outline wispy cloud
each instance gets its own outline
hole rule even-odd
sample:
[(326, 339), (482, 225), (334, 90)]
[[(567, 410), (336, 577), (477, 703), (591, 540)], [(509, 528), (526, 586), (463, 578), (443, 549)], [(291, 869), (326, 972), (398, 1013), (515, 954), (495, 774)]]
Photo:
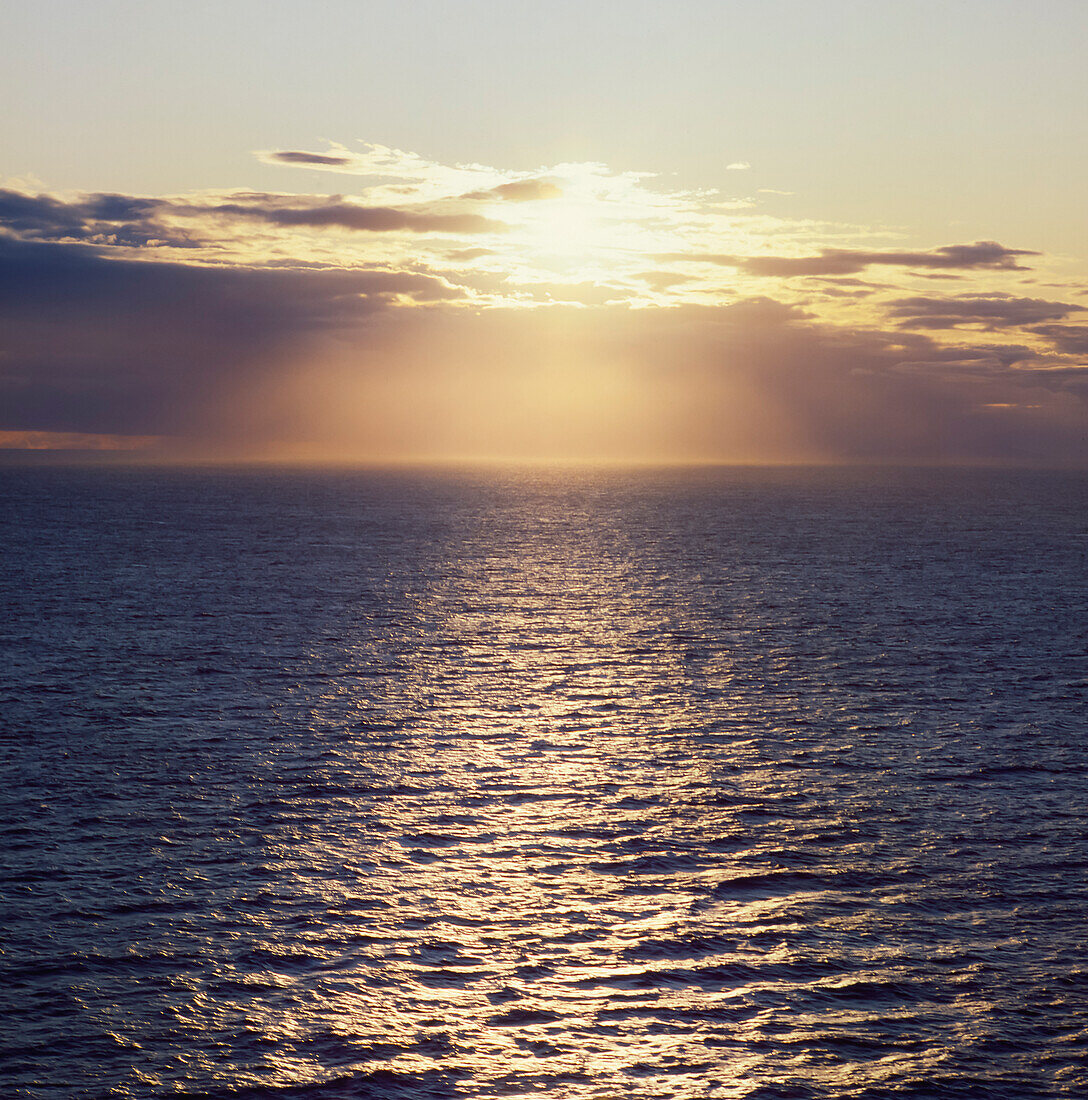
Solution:
[(1031, 331), (1043, 337), (1060, 352), (1076, 356), (1088, 356), (1088, 325), (1057, 325), (1052, 324), (1034, 326)]
[(1077, 311), (1081, 311), (1086, 307), (1034, 298), (1015, 297), (1005, 294), (986, 294), (949, 297), (930, 297), (918, 296), (893, 300), (889, 304), (888, 313), (906, 328), (946, 329), (964, 325), (980, 325), (988, 329), (1020, 327), (1045, 321), (1060, 320)]
[(137, 247), (167, 243), (174, 247), (191, 247), (194, 242), (189, 235), (169, 228), (160, 222), (159, 215), (169, 208), (169, 204), (154, 198), (96, 193), (69, 200), (47, 194), (37, 194), (0, 188), (0, 226), (24, 239), (47, 240), (81, 240), (109, 245)]
[(721, 253), (686, 254), (673, 253), (661, 258), (713, 264), (740, 268), (754, 275), (775, 278), (806, 276), (853, 275), (871, 266), (881, 266), (972, 270), (982, 268), (993, 268), (1007, 270), (1025, 270), (1016, 260), (1022, 256), (1038, 256), (1039, 252), (1009, 248), (993, 241), (984, 241), (971, 244), (946, 245), (929, 251), (873, 251), (857, 249), (823, 248), (814, 256), (743, 256)]
[(263, 205), (257, 203), (223, 203), (212, 206), (190, 208), (190, 213), (228, 215), (240, 218), (252, 218), (283, 227), (332, 228), (379, 233), (397, 232), (471, 234), (504, 232), (509, 228), (505, 223), (473, 213), (448, 213), (368, 206), (342, 201), (303, 206)]
[(266, 162), (307, 167), (324, 168), (338, 168), (343, 169), (351, 167), (353, 161), (351, 156), (345, 152), (341, 154), (324, 154), (302, 151), (287, 150), (283, 151), (273, 151), (263, 155)]
[(500, 184), (486, 191), (473, 191), (462, 197), (471, 200), (484, 200), (497, 199), (516, 202), (538, 201), (561, 198), (563, 194), (563, 190), (552, 181), (544, 179), (526, 179)]

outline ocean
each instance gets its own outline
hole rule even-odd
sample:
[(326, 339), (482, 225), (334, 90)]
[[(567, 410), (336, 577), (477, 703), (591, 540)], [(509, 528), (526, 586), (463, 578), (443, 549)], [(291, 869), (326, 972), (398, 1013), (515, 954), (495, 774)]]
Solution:
[(31, 1099), (190, 1097), (303, 1100), (511, 1097), (765, 1100), (1086, 1097), (1088, 1082), (1088, 475), (1039, 471), (817, 468), (348, 470), (0, 468), (3, 562), (0, 580), (0, 1094)]

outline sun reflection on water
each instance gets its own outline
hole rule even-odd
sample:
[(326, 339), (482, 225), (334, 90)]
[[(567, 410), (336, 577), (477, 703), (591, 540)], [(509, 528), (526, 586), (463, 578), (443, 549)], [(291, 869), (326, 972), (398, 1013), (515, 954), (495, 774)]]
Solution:
[[(76, 927), (68, 999), (99, 1029), (94, 1064), (123, 1062), (117, 1096), (225, 1094), (284, 1087), (303, 1100), (350, 1095), (412, 1098), (537, 1094), (584, 1100), (619, 1097), (873, 1096), (945, 1081), (982, 1083), (978, 1095), (1017, 1099), (1022, 1063), (996, 1057), (1023, 1020), (1046, 1018), (1062, 1039), (1034, 1048), (1033, 1074), (1074, 1096), (1070, 1056), (1084, 1048), (1081, 896), (1062, 874), (1083, 849), (1083, 813), (1059, 792), (1084, 774), (1080, 743), (1019, 725), (1005, 734), (951, 719), (948, 697), (922, 711), (932, 672), (920, 669), (914, 624), (932, 577), (890, 568), (879, 579), (904, 615), (879, 633), (843, 592), (837, 557), (810, 549), (838, 512), (817, 509), (807, 531), (781, 524), (768, 535), (760, 495), (699, 496), (689, 481), (645, 478), (632, 490), (620, 475), (519, 472), (471, 488), (451, 477), (417, 501), (406, 478), (375, 503), (346, 480), (334, 508), (277, 543), (283, 491), (259, 537), (260, 555), (240, 563), (222, 598), (243, 609), (245, 677), (210, 644), (204, 618), (185, 636), (178, 610), (151, 665), (199, 661), (201, 721), (177, 723), (169, 746), (152, 705), (94, 742), (112, 771), (54, 847), (61, 867), (69, 832), (95, 847), (94, 879), (77, 913), (61, 872), (50, 944)], [(295, 600), (278, 619), (245, 586), (256, 575)], [(148, 845), (99, 846), (117, 822), (116, 837), (146, 827)], [(858, 523), (854, 517), (835, 536), (856, 558)], [(93, 954), (85, 949), (89, 912), (99, 930)], [(994, 752), (973, 754), (984, 735)]]
[[(862, 968), (867, 918), (815, 879), (814, 855), (795, 865), (790, 846), (836, 825), (833, 813), (814, 826), (798, 822), (806, 781), (765, 759), (746, 722), (761, 686), (739, 686), (727, 651), (708, 652), (700, 640), (697, 590), (681, 621), (675, 603), (662, 607), (623, 540), (586, 539), (570, 517), (525, 512), (460, 542), (458, 557), (427, 565), (429, 578), (412, 599), (413, 642), (395, 676), (398, 700), (412, 700), (390, 735), (365, 719), (336, 762), (342, 776), (368, 775), (364, 873), (348, 875), (353, 849), (318, 829), (299, 863), (333, 872), (314, 886), (329, 905), (349, 903), (342, 891), (350, 881), (357, 906), (339, 935), (365, 946), (335, 959), (336, 982), (322, 1001), (310, 998), (289, 1026), (305, 1031), (321, 1024), (357, 1053), (363, 1036), (375, 1053), (349, 1061), (352, 1072), (391, 1070), (411, 1076), (439, 1066), (506, 1091), (557, 1087), (573, 1098), (611, 1095), (618, 1082), (636, 1083), (640, 1096), (743, 1096), (763, 1077), (763, 1050), (784, 1024), (783, 1007), (799, 986), (834, 999), (852, 966), (819, 943), (841, 937)], [(818, 1007), (787, 1025), (802, 1032), (826, 1026), (826, 1012)], [(850, 875), (850, 848), (838, 845), (832, 875)], [(847, 1072), (840, 1067), (816, 1073), (828, 1086)], [(813, 936), (814, 913), (824, 928)]]

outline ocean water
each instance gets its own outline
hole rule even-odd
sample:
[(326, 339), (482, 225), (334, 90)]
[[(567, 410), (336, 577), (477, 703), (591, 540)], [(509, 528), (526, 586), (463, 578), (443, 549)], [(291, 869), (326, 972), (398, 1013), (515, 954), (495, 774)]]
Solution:
[(563, 1098), (1025, 1098), (1088, 1097), (1088, 479), (1071, 473), (912, 470), (561, 470), (348, 472), (7, 469), (0, 471), (3, 536), (0, 618), (0, 1093), (5, 1098)]

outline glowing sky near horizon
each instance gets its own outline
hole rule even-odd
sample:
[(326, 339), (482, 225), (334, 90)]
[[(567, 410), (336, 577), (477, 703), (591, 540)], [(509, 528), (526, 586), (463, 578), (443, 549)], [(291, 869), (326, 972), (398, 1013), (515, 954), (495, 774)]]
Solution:
[(0, 122), (0, 281), (6, 334), (0, 347), (0, 447), (113, 449), (166, 456), (330, 459), (591, 458), (628, 460), (1088, 462), (1088, 242), (1082, 205), (1088, 82), (1077, 46), (1088, 30), (1083, 4), (956, 3), (708, 3), (465, 3), (40, 4), (7, 7), (0, 84), (10, 108)]

